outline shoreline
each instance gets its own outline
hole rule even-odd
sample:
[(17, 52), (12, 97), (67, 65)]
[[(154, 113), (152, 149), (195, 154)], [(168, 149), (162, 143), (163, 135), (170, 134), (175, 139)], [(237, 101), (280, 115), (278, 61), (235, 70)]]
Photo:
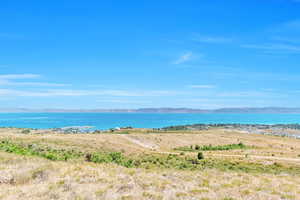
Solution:
[(108, 133), (121, 134), (128, 134), (132, 131), (142, 131), (146, 130), (150, 133), (156, 133), (179, 132), (189, 132), (205, 130), (221, 129), (225, 131), (233, 131), (248, 134), (255, 134), (268, 135), (293, 138), (300, 139), (300, 124), (263, 124), (245, 124), (233, 123), (231, 124), (196, 124), (180, 125), (170, 126), (159, 128), (138, 128), (129, 126), (125, 127), (117, 127), (106, 129), (96, 129), (95, 126), (72, 126), (53, 128), (36, 128), (14, 127), (0, 127), (0, 128), (5, 129), (20, 129), (23, 133), (27, 134), (31, 132), (38, 132), (42, 131), (43, 134), (55, 133), (66, 134), (104, 134)]

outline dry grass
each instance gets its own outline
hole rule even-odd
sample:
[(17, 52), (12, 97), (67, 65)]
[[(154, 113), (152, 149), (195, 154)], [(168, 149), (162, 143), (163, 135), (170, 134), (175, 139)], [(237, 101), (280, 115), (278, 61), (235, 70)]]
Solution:
[[(24, 142), (34, 142), (44, 144), (50, 144), (54, 146), (61, 146), (65, 147), (70, 146), (80, 148), (85, 150), (89, 149), (94, 150), (104, 149), (114, 151), (122, 151), (126, 153), (136, 153), (153, 151), (162, 152), (168, 152), (173, 151), (174, 148), (179, 147), (193, 145), (210, 145), (222, 145), (242, 142), (248, 146), (256, 146), (253, 148), (242, 150), (236, 150), (230, 151), (230, 154), (245, 155), (269, 156), (289, 158), (299, 158), (300, 150), (300, 140), (289, 138), (262, 135), (248, 134), (237, 132), (230, 132), (220, 129), (192, 132), (169, 132), (163, 133), (159, 132), (146, 134), (146, 130), (142, 129), (140, 134), (137, 130), (132, 130), (130, 134), (125, 135), (111, 134), (78, 134), (74, 135), (70, 134), (56, 134), (52, 133), (44, 134), (21, 134), (21, 129), (0, 129), (0, 139), (7, 138)], [(31, 132), (35, 133), (39, 133), (43, 131), (36, 130)], [(224, 152), (217, 152), (220, 154), (228, 154), (228, 151)]]
[(0, 181), (1, 186), (0, 195), (0, 199), (14, 200), (17, 199), (127, 199), (199, 199), (203, 198), (214, 199), (222, 199), (228, 197), (235, 199), (299, 199), (300, 189), (300, 179), (289, 175), (252, 174), (229, 172), (225, 173), (217, 170), (193, 171), (163, 170), (130, 169), (110, 164), (75, 163), (61, 162), (55, 162), (37, 158), (28, 158), (5, 153), (0, 153), (1, 164), (0, 165), (1, 172)]
[[(22, 156), (0, 152), (0, 199), (6, 200), (25, 199), (103, 199), (135, 199), (139, 200), (146, 199), (160, 199), (164, 200), (175, 199), (279, 199), (300, 199), (300, 175), (286, 174), (263, 174), (229, 171), (221, 171), (216, 169), (194, 170), (157, 169), (127, 168), (112, 164), (98, 164), (76, 161), (63, 162), (57, 161), (50, 161), (42, 158)], [(268, 163), (277, 162), (288, 163), (293, 167), (300, 167), (298, 160), (276, 160), (275, 157), (297, 159), (300, 152), (300, 141), (295, 139), (258, 135), (251, 135), (234, 132), (225, 132), (221, 130), (213, 130), (189, 133), (153, 133), (141, 134), (136, 132), (128, 135), (115, 135), (111, 134), (99, 135), (88, 134), (68, 135), (48, 133), (44, 135), (36, 134), (21, 135), (21, 129), (0, 129), (0, 140), (7, 138), (24, 143), (36, 143), (45, 144), (55, 147), (73, 148), (86, 151), (91, 150), (112, 150), (123, 151), (127, 154), (140, 154), (144, 152), (152, 153), (157, 152), (171, 152), (175, 147), (199, 144), (210, 144), (217, 145), (235, 143), (242, 141), (246, 145), (253, 145), (257, 148), (242, 150), (236, 150), (204, 153), (207, 156), (219, 158), (218, 154), (243, 156), (239, 159), (253, 162)], [(254, 156), (270, 156), (268, 159), (255, 158)], [(230, 157), (225, 158), (231, 160), (238, 158)]]

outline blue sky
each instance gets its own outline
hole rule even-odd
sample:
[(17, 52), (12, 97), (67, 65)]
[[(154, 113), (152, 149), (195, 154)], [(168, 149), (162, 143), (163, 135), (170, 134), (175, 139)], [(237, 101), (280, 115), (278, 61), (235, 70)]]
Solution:
[(106, 1), (67, 1), (63, 0), (41, 1), (12, 1), (1, 2), (0, 16), (0, 108), (120, 108), (165, 107), (213, 108), (228, 107), (260, 107), (267, 106), (300, 107), (300, 0), (214, 0), (160, 1), (156, 0)]

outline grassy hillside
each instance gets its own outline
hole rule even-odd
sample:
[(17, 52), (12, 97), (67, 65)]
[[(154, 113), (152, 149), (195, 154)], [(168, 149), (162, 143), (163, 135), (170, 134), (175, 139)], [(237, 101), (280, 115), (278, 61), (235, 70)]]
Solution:
[[(126, 134), (117, 134), (125, 131), (103, 134), (58, 134), (54, 132), (42, 130), (33, 130), (29, 132), (22, 129), (4, 128), (0, 130), (0, 199), (160, 199), (296, 199), (300, 199), (300, 140), (295, 139), (225, 131), (221, 129), (197, 131), (177, 131), (163, 132), (140, 129), (126, 130)], [(181, 147), (194, 147), (192, 151), (180, 151)], [(198, 159), (199, 151), (203, 154), (204, 158)], [(195, 151), (196, 146), (200, 147)]]

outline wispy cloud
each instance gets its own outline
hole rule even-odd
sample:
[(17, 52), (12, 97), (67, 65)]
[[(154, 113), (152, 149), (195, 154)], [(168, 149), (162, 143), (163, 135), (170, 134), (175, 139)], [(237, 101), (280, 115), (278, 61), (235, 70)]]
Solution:
[(26, 90), (4, 89), (0, 89), (0, 96), (9, 96), (38, 97), (62, 96), (121, 96), (127, 97), (152, 96), (171, 96), (180, 94), (179, 92), (175, 91), (167, 91), (163, 90), (153, 91), (143, 91), (121, 90), (66, 90), (64, 89), (48, 90), (32, 91)]
[(295, 52), (300, 53), (300, 46), (294, 45), (283, 44), (279, 44), (273, 43), (275, 44), (249, 44), (241, 45), (241, 47), (246, 48), (257, 49), (268, 50), (279, 51), (277, 50), (284, 51)]
[(4, 80), (0, 80), (0, 86), (30, 86), (47, 87), (61, 87), (70, 86), (70, 84), (51, 83), (43, 82), (15, 82)]
[(271, 38), (273, 39), (272, 40), (281, 42), (292, 43), (300, 43), (300, 38), (291, 37), (279, 36), (275, 36)]
[(36, 74), (2, 74), (1, 76), (0, 74), (0, 79), (4, 79), (8, 80), (15, 79), (29, 79), (42, 77), (40, 75)]
[[(36, 79), (41, 77), (41, 75), (35, 74), (3, 74), (1, 75), (0, 76), (0, 86), (27, 86), (52, 87), (57, 87), (70, 86), (70, 84), (53, 83), (43, 82), (25, 82), (21, 81), (21, 82), (18, 80), (31, 79)], [(19, 81), (16, 81), (17, 80)]]
[(281, 23), (276, 26), (269, 27), (269, 29), (267, 31), (272, 34), (277, 33), (275, 34), (280, 34), (284, 36), (290, 37), (291, 36), (298, 36), (300, 32), (300, 19), (297, 19), (293, 20), (287, 21), (283, 23)]
[[(287, 22), (283, 24), (284, 27), (294, 29), (300, 29), (300, 19), (295, 19), (297, 20), (292, 20)], [(300, 2), (299, 0), (298, 2)]]
[(233, 39), (231, 38), (222, 37), (210, 36), (204, 36), (196, 34), (194, 35), (192, 40), (197, 42), (206, 43), (213, 43), (217, 44), (224, 43), (229, 43), (233, 41)]
[(191, 88), (198, 89), (211, 89), (217, 87), (214, 85), (190, 85), (187, 87)]
[(115, 103), (126, 104), (124, 103), (129, 104), (137, 104), (144, 103), (151, 104), (152, 102), (153, 101), (137, 100), (121, 99), (98, 99), (100, 100), (96, 100), (96, 102), (102, 102)]
[(259, 42), (244, 44), (240, 44), (240, 47), (245, 48), (253, 49), (262, 50), (266, 53), (282, 53), (280, 54), (300, 53), (300, 36), (299, 38), (300, 30), (300, 19), (294, 19), (296, 20), (285, 21), (287, 22), (276, 24), (278, 25), (273, 25), (269, 27), (262, 32), (261, 33), (261, 38), (257, 38), (263, 42)]
[[(41, 75), (35, 74), (2, 74), (0, 77), (0, 86), (2, 87), (0, 90), (0, 96), (13, 97), (40, 97), (63, 96), (93, 96), (129, 97), (149, 97), (172, 96), (181, 94), (180, 92), (171, 90), (124, 90), (106, 89), (102, 87), (101, 89), (97, 88), (93, 89), (82, 89), (84, 90), (76, 89), (64, 89), (66, 88), (56, 89), (50, 87), (59, 87), (72, 86), (68, 84), (57, 83), (25, 81), (24, 83), (23, 79), (35, 79), (41, 77)], [(16, 86), (36, 86), (33, 88), (24, 88), (20, 89)]]
[(239, 98), (244, 97), (259, 97), (266, 96), (266, 93), (265, 92), (249, 91), (241, 91), (233, 92), (235, 91), (231, 91), (229, 92), (223, 92), (218, 94), (219, 97), (241, 97)]
[(185, 63), (191, 60), (193, 55), (193, 53), (191, 52), (187, 52), (185, 53), (178, 58), (178, 59), (173, 62), (173, 64), (177, 64), (176, 65)]

